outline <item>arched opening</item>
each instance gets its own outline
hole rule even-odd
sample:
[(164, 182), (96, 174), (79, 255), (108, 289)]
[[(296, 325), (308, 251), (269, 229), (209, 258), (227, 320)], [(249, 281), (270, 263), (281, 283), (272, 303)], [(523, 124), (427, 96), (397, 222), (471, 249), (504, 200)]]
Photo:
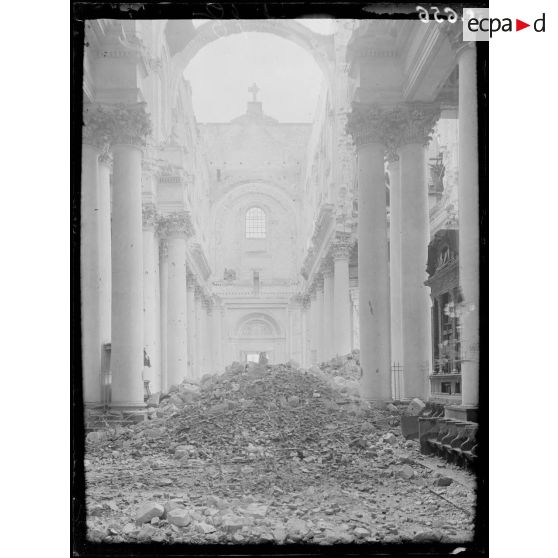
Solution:
[(247, 239), (266, 239), (266, 214), (260, 207), (254, 206), (247, 210), (245, 217), (245, 235)]

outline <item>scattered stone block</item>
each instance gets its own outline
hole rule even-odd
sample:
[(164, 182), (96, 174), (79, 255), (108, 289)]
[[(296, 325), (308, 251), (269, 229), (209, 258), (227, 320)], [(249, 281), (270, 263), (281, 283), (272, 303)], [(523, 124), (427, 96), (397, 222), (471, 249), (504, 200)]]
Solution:
[(216, 531), (216, 528), (208, 523), (204, 522), (205, 521), (196, 522), (194, 526), (196, 531), (201, 533), (204, 534), (208, 534), (212, 533)]
[(394, 445), (397, 443), (397, 439), (395, 435), (394, 434), (390, 432), (391, 433), (387, 433), (383, 438), (383, 441), (388, 444), (393, 445)]
[(436, 532), (429, 530), (425, 531), (422, 531), (416, 534), (413, 538), (413, 542), (435, 542), (440, 540), (440, 536)]
[(356, 527), (353, 532), (356, 537), (358, 538), (362, 538), (370, 536), (371, 532), (367, 529), (362, 527)]
[(418, 398), (414, 398), (408, 405), (406, 411), (408, 415), (415, 416), (419, 416), (424, 409), (425, 409), (426, 405), (423, 401)]
[(263, 518), (266, 516), (268, 509), (269, 505), (253, 503), (245, 507), (244, 511), (246, 514), (254, 517)]
[(399, 468), (396, 473), (398, 477), (408, 480), (412, 479), (415, 475), (415, 472), (411, 466), (406, 464)]
[(453, 483), (453, 479), (449, 477), (443, 476), (435, 480), (434, 484), (437, 486), (444, 487), (451, 485)]
[(243, 528), (245, 524), (242, 518), (235, 516), (226, 516), (223, 520), (221, 527), (225, 532), (230, 533), (234, 533), (239, 530)]
[(145, 524), (147, 525), (143, 525), (137, 536), (138, 536), (138, 540), (142, 541), (151, 539), (151, 537), (157, 533), (157, 529), (153, 526), (149, 524)]
[(180, 527), (189, 525), (192, 519), (189, 513), (186, 509), (180, 508), (174, 508), (168, 512), (166, 518), (169, 523)]
[(151, 521), (155, 517), (161, 517), (165, 511), (163, 506), (159, 504), (150, 502), (146, 502), (141, 505), (137, 511), (136, 516), (136, 522), (140, 524), (146, 523)]

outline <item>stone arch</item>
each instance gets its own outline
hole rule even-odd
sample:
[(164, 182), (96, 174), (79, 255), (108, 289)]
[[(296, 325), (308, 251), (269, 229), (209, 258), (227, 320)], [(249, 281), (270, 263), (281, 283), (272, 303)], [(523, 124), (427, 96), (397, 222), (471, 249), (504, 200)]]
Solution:
[[(238, 320), (234, 329), (236, 337), (242, 338), (243, 337), (252, 337), (257, 339), (259, 337), (283, 337), (283, 330), (281, 326), (275, 318), (269, 314), (264, 312), (251, 312), (244, 315)], [(259, 336), (252, 336), (243, 334), (248, 330), (248, 327), (253, 324), (257, 325), (261, 324), (265, 327), (268, 334)]]
[[(276, 201), (282, 208), (286, 212), (291, 213), (296, 222), (297, 229), (298, 227), (298, 216), (295, 205), (284, 190), (280, 187), (268, 181), (260, 179), (245, 179), (231, 184), (221, 196), (215, 202), (212, 209), (212, 222), (214, 229), (223, 212), (235, 204), (241, 198), (252, 195), (259, 197), (267, 197)], [(258, 201), (254, 201), (254, 205), (258, 205)]]
[[(212, 207), (211, 226), (212, 230), (210, 251), (212, 264), (216, 278), (221, 278), (221, 268), (233, 267), (245, 253), (242, 244), (245, 240), (245, 212), (251, 207), (260, 207), (266, 215), (266, 238), (257, 241), (264, 243), (267, 254), (274, 254), (274, 258), (266, 260), (265, 268), (276, 277), (282, 277), (282, 281), (295, 274), (298, 265), (297, 260), (298, 254), (292, 252), (292, 242), (283, 243), (278, 239), (285, 238), (296, 239), (299, 231), (299, 216), (295, 205), (286, 192), (277, 186), (261, 180), (243, 180), (232, 187), (219, 198)], [(278, 265), (282, 257), (287, 259), (288, 265)]]
[(312, 56), (323, 73), (328, 89), (332, 92), (334, 73), (334, 47), (332, 37), (321, 35), (312, 31), (294, 20), (283, 19), (255, 20), (214, 20), (206, 22), (197, 28), (193, 37), (184, 48), (173, 56), (173, 62), (177, 71), (176, 75), (181, 76), (189, 63), (198, 52), (205, 46), (221, 38), (244, 32), (253, 32), (270, 33), (290, 41), (296, 44), (305, 50)]

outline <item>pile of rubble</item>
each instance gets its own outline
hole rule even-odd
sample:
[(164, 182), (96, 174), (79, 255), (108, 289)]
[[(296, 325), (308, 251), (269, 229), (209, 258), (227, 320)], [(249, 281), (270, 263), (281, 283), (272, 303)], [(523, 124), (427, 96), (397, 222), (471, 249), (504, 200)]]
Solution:
[[(294, 368), (290, 365), (243, 365), (235, 363), (221, 376), (204, 377), (200, 385), (186, 382), (170, 388), (169, 393), (160, 398), (159, 407), (151, 401), (148, 411), (149, 421), (133, 426), (115, 429), (111, 437), (109, 432), (88, 434), (88, 440), (118, 445), (124, 452), (141, 448), (144, 455), (167, 451), (186, 466), (194, 467), (211, 463), (217, 466), (228, 463), (279, 462), (285, 459), (303, 463), (348, 462), (355, 456), (375, 455), (373, 448), (391, 419), (387, 413), (369, 408), (368, 404), (359, 397), (358, 393), (336, 383), (318, 371), (306, 371)], [(102, 444), (97, 444), (90, 451), (103, 451)]]
[[(311, 542), (321, 544), (391, 540), (438, 540), (443, 536), (432, 528), (432, 514), (439, 511), (440, 526), (446, 525), (451, 536), (462, 539), (463, 528), (471, 530), (466, 514), (450, 514), (439, 507), (439, 500), (427, 492), (418, 496), (413, 482), (432, 484), (442, 475), (411, 466), (419, 455), (417, 442), (405, 441), (392, 426), (393, 414), (386, 410), (373, 409), (346, 385), (339, 385), (334, 376), (315, 367), (307, 372), (292, 365), (232, 364), (223, 375), (205, 376), (199, 384), (185, 382), (150, 401), (149, 421), (88, 434), (86, 464), (89, 538), (108, 542), (139, 541), (214, 543)], [(416, 505), (431, 505), (434, 512), (403, 528), (397, 526), (398, 514), (407, 509), (409, 516), (416, 516)], [(451, 482), (439, 490), (455, 490)], [(462, 500), (470, 495), (457, 492)]]
[(341, 356), (337, 356), (326, 362), (320, 364), (319, 367), (326, 374), (335, 378), (343, 378), (343, 379), (355, 382), (359, 381), (361, 377), (360, 358), (360, 351), (356, 349), (347, 355)]

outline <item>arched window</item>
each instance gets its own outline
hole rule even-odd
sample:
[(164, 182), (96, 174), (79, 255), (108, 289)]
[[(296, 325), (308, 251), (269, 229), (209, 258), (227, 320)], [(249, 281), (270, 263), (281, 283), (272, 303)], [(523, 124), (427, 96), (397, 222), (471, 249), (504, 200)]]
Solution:
[(266, 217), (264, 211), (258, 207), (251, 207), (246, 213), (246, 222), (245, 226), (246, 234), (246, 238), (266, 238)]

